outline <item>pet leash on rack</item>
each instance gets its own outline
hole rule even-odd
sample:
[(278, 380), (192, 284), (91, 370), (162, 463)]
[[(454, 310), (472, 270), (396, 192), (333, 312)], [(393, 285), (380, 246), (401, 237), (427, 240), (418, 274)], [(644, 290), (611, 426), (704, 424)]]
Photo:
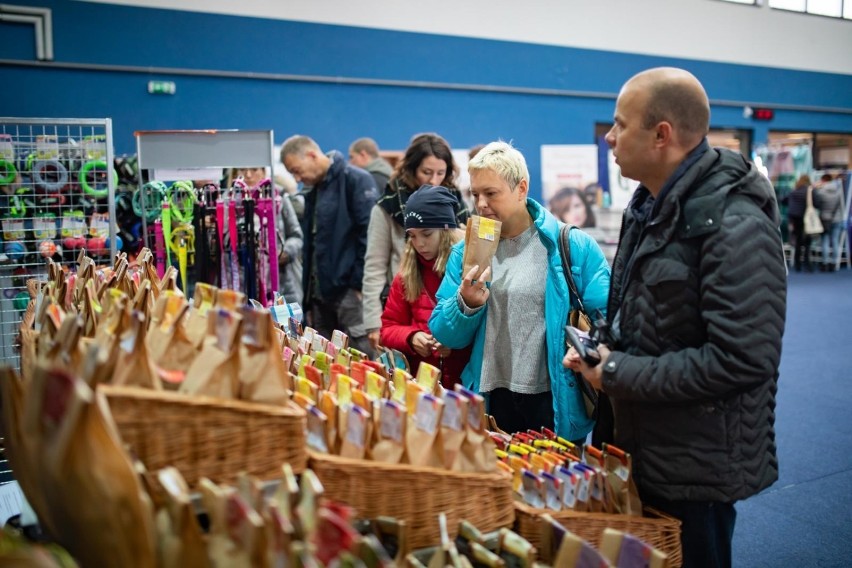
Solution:
[(243, 200), (244, 232), (244, 239), (245, 251), (243, 256), (244, 260), (244, 268), (247, 298), (258, 299), (258, 284), (256, 272), (257, 269), (255, 221), (254, 223), (255, 209), (255, 201), (250, 192), (247, 192)]
[(230, 259), (231, 285), (233, 290), (241, 291), (240, 282), (238, 247), (239, 236), (237, 220), (237, 205), (236, 201), (238, 192), (246, 190), (246, 185), (240, 178), (234, 181), (231, 194), (231, 199), (228, 204), (228, 231), (230, 242), (230, 247), (231, 255)]
[(266, 228), (266, 250), (268, 263), (269, 277), (268, 281), (270, 285), (267, 291), (266, 302), (267, 307), (273, 305), (279, 288), (278, 255), (276, 228), (275, 190), (270, 180), (266, 195), (261, 199), (264, 203), (264, 212), (262, 218)]
[(209, 277), (209, 260), (206, 221), (206, 204), (207, 202), (205, 192), (207, 185), (198, 190), (194, 206), (193, 221), (193, 225), (195, 232), (195, 259), (194, 257), (195, 279), (196, 283), (203, 282), (207, 282)]
[(162, 220), (159, 219), (154, 222), (154, 239), (155, 259), (156, 269), (158, 277), (162, 279), (165, 274), (166, 264), (166, 248), (164, 236)]
[(278, 258), (272, 254), (276, 249), (274, 225), (270, 224), (274, 222), (273, 201), (270, 196), (273, 190), (271, 180), (265, 178), (256, 186), (259, 188), (256, 209), (260, 225), (258, 233), (258, 275), (259, 299), (266, 308), (274, 303), (274, 292), (277, 288), (277, 278), (273, 279), (273, 274), (277, 277), (277, 266), (273, 264), (273, 259)]
[(227, 271), (227, 266), (225, 242), (225, 228), (227, 225), (227, 215), (228, 209), (227, 196), (228, 190), (223, 188), (219, 196), (216, 201), (216, 220), (219, 245), (220, 261), (220, 288), (227, 289), (229, 281)]

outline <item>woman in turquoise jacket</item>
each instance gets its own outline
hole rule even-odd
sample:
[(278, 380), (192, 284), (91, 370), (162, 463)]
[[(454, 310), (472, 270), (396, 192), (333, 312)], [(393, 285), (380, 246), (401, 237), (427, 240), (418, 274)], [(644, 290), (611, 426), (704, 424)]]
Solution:
[[(479, 214), (503, 222), (501, 242), (520, 238), (525, 234), (535, 234), (543, 247), (531, 242), (532, 256), (542, 262), (517, 266), (511, 278), (533, 280), (528, 284), (532, 289), (544, 276), (543, 305), (537, 307), (544, 319), (544, 334), (537, 322), (538, 334), (511, 326), (496, 336), (494, 329), (489, 334), (489, 350), (485, 350), (489, 307), (507, 321), (522, 321), (527, 312), (536, 313), (535, 307), (518, 306), (510, 296), (489, 301), (490, 291), (481, 280), (487, 280), (482, 270), (478, 271), (480, 282), (474, 273), (462, 274), (464, 242), (458, 243), (451, 252), (444, 279), (437, 293), (438, 304), (428, 323), (435, 339), (453, 350), (473, 345), (471, 358), (460, 378), (467, 388), (487, 395), (491, 389), (484, 385), (483, 368), (495, 368), (491, 360), (503, 358), (510, 361), (515, 372), (539, 365), (545, 369), (552, 395), (553, 422), (558, 435), (569, 440), (581, 440), (593, 429), (594, 421), (587, 417), (580, 389), (572, 372), (563, 367), (562, 359), (566, 351), (564, 328), (570, 308), (569, 293), (563, 270), (558, 241), (562, 223), (536, 201), (527, 197), (529, 175), (522, 154), (504, 142), (495, 142), (487, 146), (470, 164), (472, 188)], [(571, 270), (586, 310), (593, 315), (597, 309), (605, 312), (609, 289), (610, 269), (600, 248), (593, 238), (578, 229), (570, 232)], [(530, 352), (543, 354), (547, 361), (516, 360), (529, 357)], [(507, 358), (500, 348), (507, 347), (512, 353)], [(523, 399), (525, 391), (519, 390), (513, 397)], [(544, 347), (531, 345), (531, 341), (544, 341)], [(478, 291), (484, 299), (481, 303), (475, 300)], [(493, 263), (496, 276), (500, 267)]]

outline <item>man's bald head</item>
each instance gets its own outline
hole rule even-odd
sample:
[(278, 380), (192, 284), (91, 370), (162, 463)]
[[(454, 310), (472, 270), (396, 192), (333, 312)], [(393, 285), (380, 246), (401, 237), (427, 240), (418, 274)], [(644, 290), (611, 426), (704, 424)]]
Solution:
[(690, 148), (698, 144), (708, 133), (710, 112), (709, 101), (704, 88), (695, 76), (682, 69), (667, 67), (645, 70), (631, 78), (625, 85), (623, 91), (634, 89), (643, 93), (646, 103), (642, 128), (651, 129), (661, 122), (669, 122), (677, 134), (678, 140), (683, 146)]

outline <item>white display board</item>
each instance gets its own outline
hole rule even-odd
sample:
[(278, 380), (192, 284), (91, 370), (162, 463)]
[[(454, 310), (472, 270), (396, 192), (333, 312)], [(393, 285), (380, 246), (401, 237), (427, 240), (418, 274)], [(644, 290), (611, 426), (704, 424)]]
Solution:
[(583, 191), (589, 185), (598, 184), (598, 166), (597, 159), (598, 149), (595, 144), (585, 144), (583, 145), (541, 145), (541, 154), (542, 199), (545, 204), (561, 189), (567, 187), (574, 187)]

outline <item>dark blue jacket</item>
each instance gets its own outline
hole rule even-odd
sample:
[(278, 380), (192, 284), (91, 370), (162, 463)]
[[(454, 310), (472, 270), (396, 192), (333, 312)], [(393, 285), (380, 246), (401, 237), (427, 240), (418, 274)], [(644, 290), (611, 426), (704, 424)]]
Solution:
[(310, 304), (312, 292), (310, 282), (314, 260), (316, 260), (320, 292), (323, 300), (327, 302), (338, 300), (348, 289), (361, 290), (367, 239), (367, 231), (371, 210), (378, 198), (378, 192), (375, 187), (373, 177), (362, 169), (349, 165), (339, 151), (332, 151), (329, 155), (332, 161), (324, 179), (316, 187), (305, 189), (305, 211), (302, 223), (304, 235), (303, 264), (303, 283), (306, 305)]

